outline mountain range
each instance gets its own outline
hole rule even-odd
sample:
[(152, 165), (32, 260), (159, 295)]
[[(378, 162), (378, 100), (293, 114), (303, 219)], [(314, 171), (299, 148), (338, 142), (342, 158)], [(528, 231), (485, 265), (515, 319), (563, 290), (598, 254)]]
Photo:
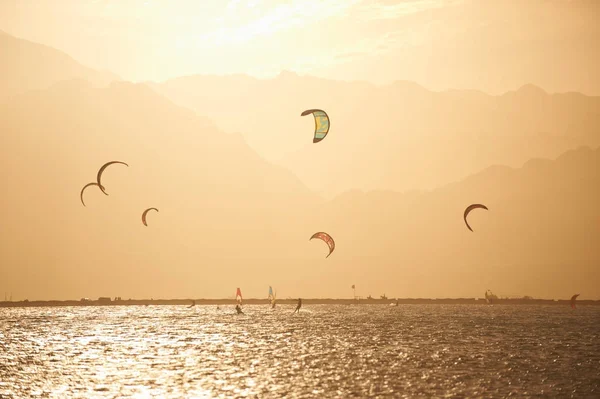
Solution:
[(0, 54), (2, 54), (2, 62), (0, 62), (0, 102), (15, 95), (31, 90), (44, 89), (59, 81), (67, 79), (83, 79), (96, 86), (104, 86), (112, 81), (120, 80), (118, 76), (108, 71), (97, 71), (82, 65), (66, 54), (53, 48), (26, 40), (14, 37), (0, 30)]
[[(33, 44), (27, 59), (64, 59), (68, 68), (28, 60), (30, 78), (9, 67), (0, 79), (1, 87), (12, 87), (0, 100), (0, 178), (4, 184), (2, 224), (0, 230), (0, 288), (15, 292), (15, 299), (60, 299), (103, 296), (142, 297), (228, 297), (241, 286), (246, 296), (264, 297), (269, 284), (277, 288), (280, 297), (349, 297), (354, 283), (359, 295), (387, 293), (388, 297), (434, 297), (481, 296), (487, 288), (498, 294), (564, 298), (578, 292), (586, 299), (599, 298), (600, 224), (600, 152), (598, 141), (598, 99), (574, 93), (551, 95), (531, 86), (495, 98), (478, 92), (434, 93), (404, 81), (388, 87), (322, 80), (285, 74), (274, 80), (259, 81), (244, 77), (205, 77), (206, 83), (194, 87), (197, 77), (159, 84), (132, 84), (81, 66), (61, 52)], [(311, 144), (314, 122), (299, 113), (312, 106), (327, 109), (332, 119), (331, 133), (320, 144)], [(108, 197), (92, 186), (85, 193), (85, 208), (78, 195), (84, 185), (95, 180), (97, 169), (110, 159), (127, 162), (129, 166), (111, 165), (102, 176)], [(179, 85), (204, 92), (206, 107), (193, 105), (171, 90)], [(316, 231), (328, 231), (336, 241), (336, 250), (327, 260), (325, 243), (308, 239)], [(490, 211), (476, 210), (468, 217), (475, 232), (468, 231), (462, 219), (463, 209), (472, 202), (485, 203)], [(151, 206), (160, 210), (148, 215), (148, 228), (141, 223), (141, 212)], [(237, 96), (229, 84), (208, 84), (238, 79)], [(322, 86), (323, 98), (315, 98)], [(457, 128), (465, 117), (465, 128)]]
[[(494, 164), (501, 164), (516, 167), (533, 157), (552, 158), (580, 145), (600, 146), (600, 98), (574, 93), (550, 94), (531, 84), (497, 97), (480, 92), (460, 90), (433, 92), (411, 82), (399, 81), (390, 85), (378, 86), (362, 82), (335, 81), (283, 72), (276, 79), (260, 80), (244, 76), (193, 76), (178, 78), (151, 86), (175, 102), (210, 118), (225, 131), (240, 132), (251, 146), (262, 156), (287, 167), (311, 189), (329, 198), (351, 189), (400, 191), (430, 189), (462, 179), (472, 173)], [(332, 123), (327, 138), (316, 144), (312, 143), (314, 127), (312, 116), (300, 117), (302, 111), (314, 108), (326, 110)]]

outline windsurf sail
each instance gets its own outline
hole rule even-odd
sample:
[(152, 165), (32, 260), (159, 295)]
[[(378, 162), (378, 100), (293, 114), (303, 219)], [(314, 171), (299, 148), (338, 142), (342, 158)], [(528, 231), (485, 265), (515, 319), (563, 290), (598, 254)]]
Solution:
[(269, 300), (271, 305), (274, 307), (276, 299), (276, 297), (271, 286), (269, 286), (268, 300)]
[(494, 294), (493, 294), (491, 290), (488, 289), (485, 293), (485, 299), (488, 304), (493, 304), (493, 301), (499, 298)]
[(236, 293), (236, 300), (241, 307), (242, 304), (242, 295), (241, 290), (238, 286)]

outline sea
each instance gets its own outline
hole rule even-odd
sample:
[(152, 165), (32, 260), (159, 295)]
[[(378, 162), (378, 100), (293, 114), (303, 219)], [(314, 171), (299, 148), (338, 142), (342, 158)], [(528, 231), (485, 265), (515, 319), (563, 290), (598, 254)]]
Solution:
[(272, 309), (267, 305), (244, 305), (242, 315), (237, 315), (233, 306), (112, 306), (0, 308), (0, 398), (417, 398), (498, 398), (513, 397), (600, 398), (600, 306), (580, 305), (574, 310), (568, 306), (548, 305), (306, 305), (295, 315), (293, 305), (282, 305)]

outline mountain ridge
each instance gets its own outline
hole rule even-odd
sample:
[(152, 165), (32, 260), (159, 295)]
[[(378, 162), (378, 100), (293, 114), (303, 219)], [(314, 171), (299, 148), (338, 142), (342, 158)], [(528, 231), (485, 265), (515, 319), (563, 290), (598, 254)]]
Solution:
[(115, 80), (121, 80), (118, 76), (108, 71), (97, 71), (81, 64), (68, 54), (49, 46), (13, 36), (3, 31), (0, 35), (0, 51), (3, 55), (3, 61), (0, 65), (0, 100), (7, 99), (16, 94), (20, 94), (29, 90), (44, 89), (59, 81), (77, 78), (88, 80), (93, 86), (103, 86)]
[[(516, 167), (531, 158), (552, 158), (569, 149), (581, 145), (600, 146), (600, 97), (569, 93), (548, 93), (535, 85), (526, 85), (500, 95), (489, 95), (476, 90), (432, 92), (413, 82), (398, 82), (383, 86), (355, 82), (351, 83), (294, 74), (287, 75), (263, 80), (238, 75), (234, 78), (223, 76), (186, 77), (150, 85), (176, 103), (209, 117), (224, 131), (239, 131), (260, 155), (291, 170), (312, 190), (328, 198), (352, 188), (365, 190), (390, 189), (397, 191), (431, 189), (459, 179), (493, 164), (500, 164)], [(310, 142), (314, 128), (309, 118), (299, 118), (302, 109), (317, 108), (326, 110), (331, 120), (331, 129), (326, 139), (315, 145)]]

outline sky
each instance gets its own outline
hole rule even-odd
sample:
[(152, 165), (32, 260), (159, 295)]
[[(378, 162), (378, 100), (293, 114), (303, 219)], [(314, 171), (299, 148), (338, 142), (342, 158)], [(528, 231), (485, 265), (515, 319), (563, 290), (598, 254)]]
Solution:
[[(130, 298), (225, 298), (240, 286), (248, 297), (264, 297), (270, 284), (282, 297), (350, 297), (354, 283), (360, 296), (419, 297), (475, 297), (490, 289), (500, 295), (566, 299), (578, 292), (582, 299), (600, 299), (600, 251), (597, 245), (600, 215), (600, 98), (563, 91), (600, 95), (598, 1), (534, 0), (378, 1), (365, 0), (275, 1), (0, 0), (0, 30), (23, 40), (0, 33), (0, 179), (5, 187), (0, 232), (0, 291), (14, 292), (14, 299), (67, 299), (105, 296)], [(300, 112), (314, 108), (326, 110), (332, 122), (326, 140), (313, 144), (314, 120)], [(129, 163), (109, 167), (101, 179), (110, 196), (92, 187), (81, 204), (80, 189), (95, 179), (99, 167), (111, 159)], [(336, 251), (326, 258), (326, 244), (308, 238), (319, 230), (334, 236)], [(468, 215), (474, 232), (464, 226), (463, 211), (471, 203), (484, 203), (490, 210)], [(144, 226), (140, 216), (149, 206), (159, 209)], [(373, 84), (347, 83), (322, 79), (362, 80)], [(122, 83), (97, 70), (119, 74)]]
[(477, 89), (496, 95), (532, 82), (551, 92), (577, 91), (592, 95), (600, 95), (600, 56), (596, 46), (600, 33), (600, 2), (589, 0), (308, 0), (297, 1), (255, 0), (250, 1), (194, 0), (0, 0), (0, 30), (19, 37), (48, 45), (66, 52), (85, 65), (113, 72), (130, 81), (159, 81), (192, 74), (246, 74), (260, 78), (270, 78), (285, 70), (332, 79), (362, 80), (382, 85), (397, 80), (411, 80), (433, 90), (460, 89)]

